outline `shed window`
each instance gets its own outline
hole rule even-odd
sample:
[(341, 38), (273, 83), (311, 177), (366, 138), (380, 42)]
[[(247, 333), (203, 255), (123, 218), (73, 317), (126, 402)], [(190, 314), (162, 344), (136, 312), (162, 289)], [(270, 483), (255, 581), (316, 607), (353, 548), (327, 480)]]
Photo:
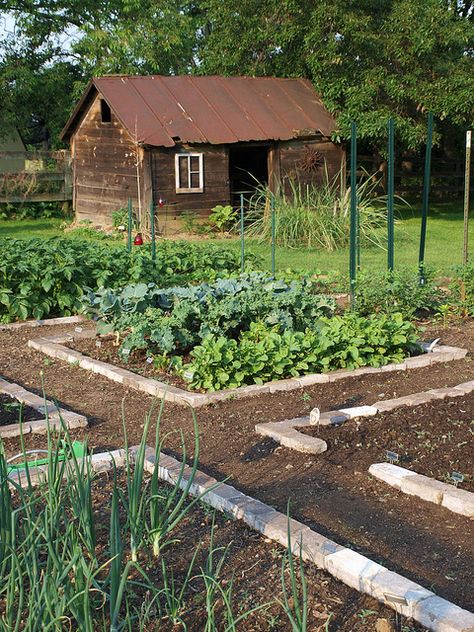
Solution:
[(175, 154), (175, 169), (176, 193), (191, 192), (201, 193), (204, 189), (203, 158), (203, 154), (193, 153), (188, 153), (184, 154)]
[(100, 102), (101, 122), (104, 123), (111, 123), (112, 117), (111, 113), (111, 109), (107, 102), (103, 99), (101, 99)]

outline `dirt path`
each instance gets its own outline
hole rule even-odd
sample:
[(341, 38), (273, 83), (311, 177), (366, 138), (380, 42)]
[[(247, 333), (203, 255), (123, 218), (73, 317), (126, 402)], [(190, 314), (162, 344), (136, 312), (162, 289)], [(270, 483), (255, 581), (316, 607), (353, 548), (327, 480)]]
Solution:
[[(327, 411), (345, 405), (366, 404), (431, 388), (454, 385), (474, 378), (474, 363), (469, 355), (465, 360), (408, 372), (390, 373), (347, 380), (286, 393), (269, 394), (246, 400), (224, 402), (198, 411), (201, 469), (219, 478), (230, 477), (230, 482), (243, 491), (285, 511), (289, 499), (293, 516), (343, 544), (348, 545), (433, 590), (463, 607), (474, 610), (474, 596), (471, 589), (474, 563), (473, 522), (433, 505), (405, 496), (367, 476), (367, 446), (355, 444), (352, 449), (344, 451), (331, 448), (323, 455), (311, 456), (293, 452), (255, 434), (254, 423), (305, 415), (315, 406)], [(0, 332), (0, 375), (38, 392), (41, 388), (40, 371), (43, 371), (48, 397), (56, 399), (67, 408), (86, 414), (92, 424), (88, 430), (74, 433), (75, 438), (86, 437), (93, 450), (123, 446), (121, 423), (122, 398), (130, 443), (137, 442), (141, 434), (144, 415), (152, 403), (152, 397), (129, 390), (102, 377), (48, 358), (26, 347), (27, 338), (61, 332), (60, 327), (10, 333)], [(459, 418), (467, 420), (474, 408), (474, 396), (419, 407), (420, 421)], [(170, 405), (165, 408), (163, 431), (183, 429), (188, 447), (192, 449), (192, 414), (183, 407)], [(470, 322), (441, 331), (443, 343), (461, 345), (474, 351), (474, 325)], [(166, 445), (170, 453), (180, 453), (180, 440), (177, 432), (168, 437)], [(44, 437), (28, 437), (28, 447), (43, 445)], [(6, 442), (7, 451), (17, 451), (18, 441)], [(466, 438), (472, 447), (472, 434)], [(380, 461), (385, 450), (380, 446)]]

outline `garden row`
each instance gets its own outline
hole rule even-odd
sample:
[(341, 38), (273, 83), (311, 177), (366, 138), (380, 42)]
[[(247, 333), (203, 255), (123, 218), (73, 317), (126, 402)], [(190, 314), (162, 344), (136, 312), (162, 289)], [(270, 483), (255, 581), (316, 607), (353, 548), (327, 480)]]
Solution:
[(421, 352), (415, 326), (398, 314), (363, 317), (352, 311), (336, 315), (334, 298), (319, 293), (318, 285), (309, 280), (287, 282), (266, 277), (263, 273), (252, 273), (236, 279), (220, 280), (195, 286), (161, 288), (153, 284), (137, 284), (116, 292), (111, 290), (89, 291), (83, 298), (83, 312), (98, 321), (98, 334), (113, 334), (119, 357), (125, 363), (138, 356), (142, 363), (151, 363), (158, 372), (179, 375), (193, 389), (211, 391), (238, 387), (245, 384), (261, 384), (272, 380), (345, 368), (351, 369), (363, 366), (381, 366)]

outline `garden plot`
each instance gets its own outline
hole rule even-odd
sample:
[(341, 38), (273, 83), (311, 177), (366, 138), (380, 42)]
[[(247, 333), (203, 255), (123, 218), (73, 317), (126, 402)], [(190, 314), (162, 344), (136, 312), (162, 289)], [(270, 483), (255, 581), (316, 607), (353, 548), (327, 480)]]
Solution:
[[(308, 625), (327, 630), (378, 630), (382, 627), (391, 628), (388, 617), (381, 618), (380, 606), (358, 612), (359, 622), (347, 610), (347, 599), (357, 603), (340, 584), (325, 579), (325, 590), (317, 594), (317, 608), (313, 606), (312, 591), (321, 582), (311, 567), (303, 567), (303, 559), (311, 562), (351, 587), (368, 594), (405, 616), (417, 620), (430, 631), (464, 632), (474, 625), (474, 615), (363, 556), (333, 542), (283, 514), (196, 470), (185, 466), (174, 459), (146, 446), (142, 444), (130, 450), (135, 466), (131, 465), (126, 450), (93, 455), (90, 460), (67, 462), (59, 469), (49, 466), (35, 467), (27, 478), (21, 471), (10, 475), (17, 485), (27, 487), (27, 493), (19, 491), (20, 503), (33, 494), (37, 504), (44, 499), (48, 513), (55, 513), (55, 540), (63, 545), (72, 532), (62, 530), (63, 510), (68, 498), (72, 515), (77, 515), (76, 531), (69, 546), (71, 555), (88, 556), (88, 572), (96, 577), (93, 590), (86, 577), (62, 575), (59, 586), (69, 600), (62, 603), (62, 615), (89, 627), (96, 617), (103, 617), (115, 629), (123, 618), (136, 618), (141, 627), (149, 621), (188, 624), (188, 629), (198, 631), (205, 620), (207, 630), (220, 629), (220, 619), (244, 624), (245, 628), (285, 630), (290, 620), (308, 619)], [(232, 525), (239, 542), (240, 558), (229, 560), (236, 546), (227, 542), (230, 523), (218, 517), (209, 529), (209, 520), (203, 519), (186, 497), (188, 492), (205, 504), (234, 516), (287, 549), (300, 559), (298, 574), (288, 556), (281, 570), (281, 598), (275, 598), (276, 582), (272, 584), (266, 602), (259, 603), (255, 597), (246, 609), (249, 590), (257, 578), (259, 592), (266, 592), (262, 585), (262, 574), (275, 576), (275, 560), (283, 555), (252, 537), (249, 552), (241, 534), (246, 528)], [(46, 478), (63, 498), (62, 503), (48, 503), (49, 495), (39, 496), (32, 491), (30, 484), (40, 484)], [(2, 572), (18, 573), (32, 551), (30, 545), (17, 551), (17, 564), (8, 572), (8, 554)], [(103, 562), (97, 554), (98, 540), (105, 538), (106, 514), (111, 513), (108, 543), (99, 547), (103, 555), (113, 555), (114, 562)], [(114, 477), (96, 484), (92, 476), (92, 471), (114, 471)], [(61, 570), (46, 554), (41, 561), (53, 576)], [(344, 613), (340, 620), (333, 607), (325, 604), (326, 596), (342, 605)], [(83, 590), (87, 595), (86, 608), (74, 605), (74, 595)], [(200, 545), (191, 559), (196, 536), (196, 518), (200, 521)], [(27, 527), (30, 513), (26, 510), (24, 518), (20, 512), (19, 529)], [(21, 603), (10, 611), (11, 620), (22, 616)], [(41, 608), (41, 596), (32, 595), (38, 600), (28, 605), (28, 616), (36, 606)], [(236, 564), (249, 562), (249, 558), (257, 560), (244, 572)], [(176, 542), (188, 544), (176, 559)], [(113, 590), (116, 581), (123, 582), (123, 594)], [(171, 489), (160, 489), (159, 479), (172, 484)], [(192, 592), (200, 592), (206, 599), (192, 600)], [(410, 631), (419, 629), (415, 622), (407, 621)], [(73, 499), (86, 500), (87, 511)], [(85, 550), (76, 548), (79, 534)], [(124, 506), (125, 518), (120, 517), (119, 502)], [(343, 600), (333, 597), (335, 593), (346, 593)], [(301, 584), (303, 573), (310, 591)], [(32, 575), (25, 574), (15, 578), (23, 581)], [(100, 503), (100, 517), (96, 515), (97, 499)], [(103, 573), (93, 572), (102, 563)], [(117, 475), (117, 468), (125, 468), (125, 473)], [(66, 484), (61, 488), (58, 484), (65, 476)], [(193, 529), (191, 541), (185, 530)], [(200, 572), (194, 571), (202, 557)], [(108, 601), (110, 614), (103, 612)], [(145, 471), (151, 475), (151, 482), (147, 482)], [(234, 576), (229, 582), (228, 575), (233, 569)], [(237, 612), (233, 603), (241, 604)], [(259, 566), (257, 573), (248, 573)], [(176, 531), (182, 536), (176, 540)]]
[[(322, 425), (337, 428), (349, 420), (357, 420), (356, 423), (361, 423), (361, 419), (374, 416), (381, 412), (391, 411), (405, 406), (412, 407), (436, 400), (441, 400), (447, 397), (454, 398), (463, 396), (474, 391), (474, 380), (450, 387), (443, 387), (413, 394), (390, 400), (378, 401), (371, 405), (346, 408), (321, 413), (317, 407), (307, 416), (276, 422), (260, 423), (255, 426), (255, 431), (261, 435), (270, 437), (282, 445), (304, 453), (317, 454), (325, 452), (327, 448), (327, 442), (316, 436), (312, 436)], [(312, 429), (305, 434), (306, 428)], [(399, 458), (394, 452), (394, 457)]]
[[(97, 338), (95, 331), (78, 327), (76, 331), (58, 336), (36, 338), (28, 341), (29, 346), (49, 356), (66, 361), (77, 366), (105, 376), (109, 379), (129, 387), (172, 402), (189, 405), (196, 408), (228, 399), (239, 399), (269, 393), (290, 391), (317, 384), (333, 382), (344, 379), (364, 375), (406, 370), (462, 359), (468, 353), (465, 349), (442, 345), (435, 347), (432, 353), (422, 355), (377, 367), (368, 366), (349, 370), (337, 370), (326, 373), (309, 374), (260, 384), (256, 384), (209, 393), (197, 393), (148, 377), (142, 373), (153, 374), (153, 369), (146, 366), (152, 364), (141, 358), (141, 364), (135, 363), (134, 368), (142, 374), (131, 371), (129, 362), (124, 362), (116, 353), (112, 337), (104, 339)], [(114, 364), (106, 362), (111, 356), (116, 358)], [(175, 378), (173, 383), (180, 383)], [(87, 355), (81, 352), (86, 351)]]
[[(407, 395), (416, 390), (447, 387), (472, 378), (472, 361), (468, 358), (458, 361), (405, 371), (369, 374), (283, 393), (267, 393), (251, 399), (231, 400), (197, 411), (203, 449), (200, 458), (201, 468), (221, 480), (229, 476), (237, 488), (285, 513), (290, 498), (293, 517), (325, 536), (395, 570), (415, 582), (427, 586), (443, 597), (473, 611), (474, 603), (471, 587), (474, 556), (471, 521), (413, 498), (405, 498), (397, 491), (366, 476), (370, 464), (385, 459), (385, 449), (396, 449), (396, 433), (385, 434), (392, 424), (398, 428), (386, 412), (384, 422), (372, 417), (373, 432), (335, 447), (328, 438), (328, 452), (317, 457), (305, 456), (280, 447), (268, 438), (256, 443), (254, 428), (256, 421), (273, 421), (307, 415), (316, 404), (323, 410), (334, 410)], [(58, 360), (48, 361), (31, 349), (25, 349), (21, 365), (13, 360), (16, 350), (27, 343), (28, 333), (19, 331), (1, 335), (0, 360), (2, 369), (19, 381), (26, 381), (43, 369), (48, 391), (70, 407), (80, 409), (95, 421), (86, 432), (91, 445), (117, 448), (123, 397), (130, 440), (136, 442), (141, 432), (136, 414), (150, 406), (153, 398)], [(435, 464), (444, 453), (448, 459), (438, 469), (466, 471), (463, 465), (449, 463), (466, 434), (474, 414), (471, 394), (451, 400), (437, 401), (420, 406), (406, 425), (419, 424), (418, 432), (430, 421), (428, 429), (443, 445), (443, 452), (437, 451), (428, 465)], [(162, 424), (163, 432), (182, 430), (186, 439), (193, 436), (190, 416), (180, 407), (170, 404), (165, 407)], [(471, 346), (472, 328), (468, 322), (462, 329), (446, 328), (441, 333), (450, 344)], [(450, 434), (446, 419), (465, 424), (462, 440), (458, 433)], [(179, 434), (170, 435), (170, 449), (180, 454)], [(9, 439), (6, 446), (11, 454), (18, 452), (18, 442)], [(31, 436), (28, 441), (44, 448), (44, 438)], [(400, 443), (409, 445), (414, 437), (400, 433)], [(405, 417), (409, 409), (400, 409)], [(188, 455), (192, 450), (192, 443), (188, 444)], [(428, 466), (424, 473), (432, 476)], [(423, 442), (433, 439), (427, 435)]]
[(13, 437), (30, 433), (46, 433), (49, 428), (60, 428), (63, 424), (70, 429), (83, 427), (87, 426), (87, 420), (84, 416), (59, 408), (56, 404), (28, 391), (19, 385), (0, 378), (0, 437)]

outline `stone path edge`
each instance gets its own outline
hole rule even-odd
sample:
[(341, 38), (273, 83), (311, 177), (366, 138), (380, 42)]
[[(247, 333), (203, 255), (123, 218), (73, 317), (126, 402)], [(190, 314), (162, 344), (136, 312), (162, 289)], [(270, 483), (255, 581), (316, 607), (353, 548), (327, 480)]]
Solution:
[(296, 428), (314, 425), (330, 425), (334, 422), (373, 416), (379, 413), (387, 412), (405, 406), (417, 406), (431, 401), (463, 396), (474, 391), (474, 380), (451, 387), (432, 389), (393, 399), (377, 402), (372, 405), (340, 409), (321, 413), (316, 424), (312, 424), (309, 416), (302, 417), (275, 422), (260, 423), (255, 425), (255, 429), (258, 434), (269, 437), (288, 448), (305, 453), (318, 454), (327, 451), (327, 443), (321, 439), (300, 433)]
[[(474, 632), (474, 614), (442, 598), (420, 585), (352, 550), (326, 538), (297, 520), (289, 519), (286, 515), (224, 483), (220, 483), (212, 477), (197, 470), (189, 488), (190, 495), (201, 497), (201, 501), (242, 521), (255, 530), (286, 548), (288, 544), (288, 530), (290, 534), (291, 549), (294, 555), (301, 555), (303, 559), (326, 571), (334, 577), (354, 589), (373, 597), (406, 617), (412, 618), (433, 632)], [(151, 475), (158, 466), (158, 477), (165, 482), (175, 484), (178, 480), (182, 490), (187, 487), (192, 476), (192, 469), (172, 457), (161, 453), (157, 464), (154, 449), (147, 447), (143, 468)], [(121, 450), (89, 456), (92, 471), (99, 472), (108, 471), (123, 466), (125, 461), (125, 450)], [(30, 480), (33, 485), (47, 479), (47, 466), (30, 469)], [(29, 484), (27, 478), (21, 471), (9, 475), (14, 484), (25, 486)], [(139, 446), (129, 448), (132, 458)]]
[(45, 418), (33, 421), (24, 422), (21, 426), (17, 423), (0, 426), (0, 438), (10, 438), (31, 433), (42, 434), (46, 434), (48, 430), (48, 426), (51, 428), (59, 428), (64, 425), (69, 429), (84, 427), (88, 425), (87, 417), (58, 407), (52, 402), (25, 389), (19, 385), (0, 378), (0, 393), (6, 394), (45, 415)]
[(8, 323), (0, 326), (0, 331), (17, 330), (27, 328), (35, 328), (43, 326), (63, 325), (81, 323), (88, 320), (82, 315), (75, 315), (77, 316), (58, 317), (47, 319), (29, 320), (20, 322)]
[(187, 405), (195, 408), (230, 399), (239, 399), (269, 393), (294, 390), (315, 384), (332, 382), (349, 377), (424, 367), (437, 363), (461, 359), (467, 354), (467, 350), (455, 347), (445, 346), (437, 346), (433, 352), (419, 356), (408, 358), (402, 363), (389, 364), (379, 368), (363, 367), (353, 370), (339, 370), (328, 373), (308, 375), (269, 382), (261, 385), (251, 385), (204, 394), (184, 390), (150, 378), (146, 378), (130, 371), (92, 358), (64, 346), (64, 342), (72, 342), (78, 338), (91, 338), (95, 336), (95, 331), (88, 331), (57, 336), (41, 337), (28, 340), (28, 346), (49, 356), (57, 358), (104, 376), (123, 385), (175, 403)]
[(407, 494), (416, 496), (423, 500), (440, 505), (453, 512), (474, 519), (474, 493), (417, 473), (402, 467), (387, 463), (377, 463), (370, 466), (369, 473), (376, 478)]

